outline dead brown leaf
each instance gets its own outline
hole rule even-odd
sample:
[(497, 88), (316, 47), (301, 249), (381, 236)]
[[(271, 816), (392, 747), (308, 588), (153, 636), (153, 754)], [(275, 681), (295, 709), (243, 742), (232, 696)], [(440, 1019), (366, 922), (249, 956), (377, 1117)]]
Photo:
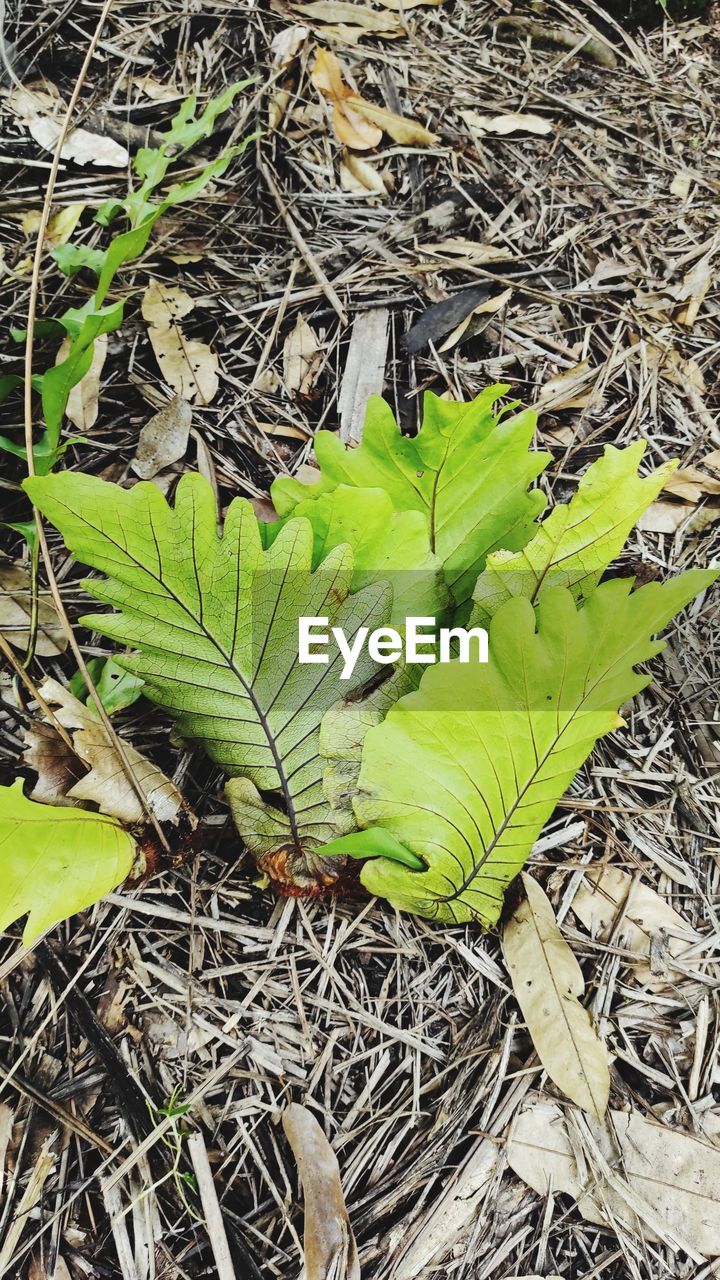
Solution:
[[(78, 430), (87, 431), (93, 426), (97, 418), (99, 405), (100, 377), (106, 360), (108, 340), (107, 335), (100, 335), (94, 340), (92, 361), (88, 371), (79, 383), (72, 388), (68, 397), (65, 413), (69, 420)], [(59, 348), (56, 359), (56, 365), (61, 363), (68, 357), (71, 347), (71, 339), (66, 337)]]
[(192, 311), (195, 305), (185, 290), (152, 280), (145, 291), (142, 302), (142, 313), (149, 326), (148, 335), (163, 376), (168, 385), (187, 401), (199, 400), (203, 404), (210, 404), (218, 389), (218, 358), (206, 343), (196, 339), (187, 339), (183, 333), (180, 320)]
[[(59, 682), (49, 678), (43, 681), (38, 692), (53, 709), (58, 722), (71, 731), (74, 749), (80, 759), (90, 770), (66, 792), (67, 798), (92, 802), (104, 813), (126, 823), (139, 823), (145, 819), (144, 810), (125, 773), (115, 747), (109, 740), (103, 724), (90, 708), (82, 703)], [(177, 822), (181, 811), (190, 816), (179, 791), (165, 774), (128, 743), (124, 743), (124, 749), (131, 767), (147, 798), (150, 808), (160, 822)]]
[(485, 116), (471, 110), (461, 110), (459, 114), (472, 132), (479, 135), (491, 134), (504, 136), (518, 132), (523, 132), (542, 136), (553, 132), (553, 124), (550, 120), (531, 113), (509, 113), (491, 117)]
[(283, 1126), (297, 1164), (304, 1198), (305, 1225), (304, 1230), (305, 1280), (360, 1280), (360, 1269), (356, 1245), (344, 1200), (338, 1160), (317, 1120), (307, 1108), (292, 1102), (282, 1114)]
[(680, 1248), (698, 1263), (720, 1253), (720, 1149), (630, 1111), (610, 1111), (603, 1125), (570, 1108), (565, 1114), (556, 1104), (538, 1102), (520, 1114), (511, 1125), (506, 1147), (507, 1161), (516, 1174), (541, 1195), (561, 1193), (572, 1196), (582, 1217), (593, 1223), (612, 1225), (615, 1219), (646, 1239), (661, 1239), (675, 1249)]
[(192, 424), (192, 411), (190, 406), (180, 395), (176, 396), (151, 417), (140, 432), (135, 458), (131, 464), (133, 470), (141, 479), (150, 480), (162, 469), (171, 465), (184, 457)]
[(537, 1053), (546, 1072), (562, 1092), (584, 1110), (601, 1120), (607, 1108), (610, 1085), (608, 1053), (580, 999), (584, 993), (584, 980), (579, 964), (558, 928), (550, 902), (537, 882), (524, 872), (521, 877), (525, 897), (506, 924), (503, 935), (503, 951), (515, 994)]
[(322, 358), (322, 354), (316, 333), (300, 314), (294, 327), (285, 340), (283, 351), (283, 379), (286, 390), (290, 393), (305, 396), (310, 392)]
[(315, 22), (330, 24), (350, 33), (352, 41), (352, 29), (356, 32), (355, 39), (360, 39), (364, 35), (372, 35), (384, 38), (397, 38), (403, 34), (403, 28), (399, 20), (386, 13), (379, 12), (368, 5), (351, 3), (347, 0), (310, 0), (309, 3), (293, 3), (293, 10)]
[[(31, 135), (43, 150), (53, 152), (61, 134), (64, 106), (57, 92), (49, 93), (44, 89), (35, 90), (27, 86), (13, 91), (7, 98), (7, 106), (27, 128)], [(82, 128), (75, 128), (69, 132), (61, 148), (60, 158), (82, 165), (88, 164), (113, 168), (125, 168), (129, 161), (129, 153), (126, 147), (109, 137), (96, 134)]]
[(609, 865), (585, 872), (584, 880), (573, 899), (572, 908), (578, 918), (593, 936), (606, 943), (612, 938), (617, 946), (632, 953), (631, 970), (636, 980), (654, 990), (663, 989), (669, 982), (677, 983), (682, 976), (672, 961), (680, 961), (686, 951), (698, 941), (698, 936), (677, 911), (652, 888), (619, 868)]
[[(29, 572), (23, 564), (0, 559), (0, 631), (8, 642), (19, 649), (26, 649), (30, 640), (31, 626), (32, 592)], [(38, 657), (56, 657), (67, 649), (68, 639), (58, 617), (50, 592), (46, 590), (39, 590), (36, 650)]]
[(347, 147), (356, 150), (367, 150), (377, 146), (385, 133), (402, 145), (429, 145), (438, 140), (417, 122), (373, 104), (351, 90), (343, 79), (341, 66), (335, 55), (325, 50), (319, 50), (312, 70), (311, 79), (314, 86), (332, 105), (332, 127), (339, 140)]
[(378, 195), (385, 196), (387, 192), (383, 178), (370, 162), (361, 157), (354, 154), (349, 148), (344, 154), (340, 164), (340, 180), (342, 189), (351, 192), (368, 192)]

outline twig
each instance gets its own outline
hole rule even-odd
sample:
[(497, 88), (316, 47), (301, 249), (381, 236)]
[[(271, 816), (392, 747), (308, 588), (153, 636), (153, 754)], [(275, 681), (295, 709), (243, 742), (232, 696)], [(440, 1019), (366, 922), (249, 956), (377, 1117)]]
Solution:
[(221, 1210), (219, 1204), (202, 1131), (197, 1131), (190, 1136), (187, 1144), (196, 1178), (209, 1238), (217, 1271), (218, 1280), (237, 1280), (228, 1242)]
[(337, 294), (297, 227), (286, 206), (281, 193), (273, 177), (258, 151), (258, 167), (268, 187), (290, 235), (305, 262), (342, 324), (347, 324), (347, 315)]

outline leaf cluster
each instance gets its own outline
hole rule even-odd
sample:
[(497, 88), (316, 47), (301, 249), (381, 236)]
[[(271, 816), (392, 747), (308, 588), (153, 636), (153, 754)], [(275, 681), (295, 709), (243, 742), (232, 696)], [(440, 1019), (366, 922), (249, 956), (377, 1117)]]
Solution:
[[(344, 857), (362, 857), (361, 882), (396, 906), (447, 922), (497, 920), (505, 887), (523, 866), (542, 827), (597, 741), (620, 725), (619, 708), (649, 682), (637, 669), (663, 647), (654, 637), (716, 574), (697, 570), (634, 590), (630, 579), (601, 581), (639, 515), (659, 493), (672, 466), (640, 476), (643, 445), (606, 451), (588, 470), (572, 500), (538, 522), (546, 498), (534, 484), (549, 456), (532, 449), (535, 415), (497, 406), (507, 388), (499, 384), (465, 405), (426, 394), (422, 427), (415, 439), (402, 435), (384, 401), (371, 399), (362, 444), (349, 451), (328, 431), (315, 438), (320, 474), (312, 486), (282, 477), (272, 487), (278, 521), (263, 525), (243, 498), (232, 501), (219, 535), (213, 490), (199, 475), (183, 476), (172, 508), (154, 485), (141, 483), (129, 490), (70, 472), (27, 481), (29, 496), (60, 531), (75, 558), (102, 574), (85, 583), (87, 591), (111, 610), (88, 615), (83, 622), (134, 652), (114, 659), (174, 721), (181, 738), (202, 748), (223, 770), (235, 823), (262, 870), (288, 892), (316, 891), (336, 879)], [(360, 627), (398, 623), (410, 613), (487, 626), (490, 637), (490, 663), (383, 668), (361, 658), (349, 691), (339, 682), (340, 654), (323, 666), (297, 663), (298, 618), (324, 615), (351, 639)]]

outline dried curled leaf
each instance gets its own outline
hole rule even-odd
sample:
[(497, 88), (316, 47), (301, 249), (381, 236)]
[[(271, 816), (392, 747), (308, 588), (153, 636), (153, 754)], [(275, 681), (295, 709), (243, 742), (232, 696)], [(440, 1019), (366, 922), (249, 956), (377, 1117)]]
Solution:
[(282, 1115), (283, 1126), (297, 1164), (304, 1197), (304, 1255), (306, 1280), (360, 1280), (360, 1269), (356, 1244), (345, 1204), (337, 1158), (317, 1120), (306, 1107), (292, 1102)]
[(416, 121), (383, 108), (354, 93), (344, 81), (340, 64), (335, 54), (319, 49), (311, 75), (312, 83), (333, 106), (332, 123), (335, 134), (346, 147), (356, 150), (366, 150), (378, 146), (384, 132), (400, 144), (421, 146), (433, 144), (438, 139)]
[[(98, 805), (101, 812), (129, 824), (141, 823), (145, 818), (145, 811), (126, 774), (116, 748), (110, 740), (102, 723), (90, 705), (86, 706), (58, 681), (48, 678), (40, 686), (40, 694), (55, 711), (56, 719), (62, 726), (71, 730), (74, 749), (79, 758), (90, 770), (66, 790), (65, 795), (71, 800), (91, 802)], [(123, 743), (127, 760), (144, 792), (151, 810), (160, 822), (177, 822), (181, 810), (187, 814), (180, 792), (161, 770), (128, 743)]]

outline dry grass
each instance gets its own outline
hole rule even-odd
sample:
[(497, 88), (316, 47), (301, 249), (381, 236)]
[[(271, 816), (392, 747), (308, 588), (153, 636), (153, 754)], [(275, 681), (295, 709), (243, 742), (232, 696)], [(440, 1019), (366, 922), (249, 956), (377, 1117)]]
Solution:
[[(285, 3), (202, 6), (115, 4), (81, 104), (83, 123), (140, 144), (173, 110), (142, 95), (142, 76), (169, 87), (178, 100), (197, 87), (205, 94), (252, 70), (259, 79), (229, 130), (266, 129), (256, 148), (199, 203), (167, 216), (140, 266), (126, 277), (128, 292), (152, 275), (184, 286), (198, 302), (198, 331), (220, 353), (224, 374), (219, 399), (193, 416), (196, 433), (185, 465), (212, 470), (224, 499), (238, 492), (261, 498), (273, 476), (306, 460), (315, 428), (342, 420), (351, 435), (358, 373), (352, 333), (376, 312), (370, 350), (404, 426), (413, 428), (423, 388), (469, 397), (495, 378), (507, 379), (519, 400), (544, 406), (537, 438), (555, 456), (549, 482), (560, 499), (605, 444), (647, 439), (650, 463), (674, 456), (695, 467), (720, 444), (713, 370), (720, 350), (719, 308), (711, 277), (718, 248), (718, 28), (715, 20), (628, 34), (592, 6), (548, 2), (540, 20), (577, 36), (574, 48), (532, 34), (537, 10), (490, 0), (458, 0), (405, 13), (401, 38), (334, 45), (361, 93), (420, 120), (439, 135), (436, 147), (410, 149), (385, 141), (379, 162), (391, 188), (385, 200), (339, 188), (339, 149), (308, 75), (316, 46), (328, 44), (317, 22), (290, 68), (273, 68), (272, 37), (302, 15)], [(394, 1280), (430, 1275), (470, 1280), (537, 1274), (614, 1279), (718, 1274), (625, 1232), (585, 1224), (567, 1197), (540, 1198), (502, 1167), (503, 1135), (529, 1089), (549, 1089), (517, 1014), (495, 937), (460, 928), (441, 929), (361, 899), (278, 902), (255, 886), (227, 827), (216, 774), (170, 746), (166, 727), (134, 708), (120, 718), (124, 734), (174, 773), (215, 834), (185, 865), (70, 922), (28, 955), (13, 930), (0, 943), (0, 1090), (14, 1127), (0, 1105), (0, 1144), (11, 1138), (0, 1227), (10, 1277), (209, 1277), (216, 1274), (208, 1235), (181, 1175), (190, 1169), (181, 1131), (186, 1124), (203, 1132), (238, 1277), (291, 1278), (300, 1274), (302, 1222), (295, 1169), (277, 1117), (289, 1098), (304, 1101), (320, 1119), (336, 1150), (365, 1278)], [(718, 974), (711, 964), (718, 906), (717, 615), (690, 611), (657, 666), (656, 681), (573, 787), (534, 862), (584, 968), (594, 1014), (614, 1051), (613, 1100), (687, 1132), (709, 1132), (718, 1081)], [(658, 997), (630, 981), (622, 948), (593, 941), (571, 913), (583, 866), (602, 857), (645, 877), (706, 939), (695, 963)], [(157, 405), (159, 374), (134, 303), (106, 364), (99, 422), (71, 462), (115, 480), (127, 479), (139, 428)], [(68, 97), (97, 11), (80, 2), (66, 7), (58, 24), (38, 5), (7, 17), (5, 39), (21, 80), (46, 76)], [(48, 161), (25, 131), (6, 119), (2, 169), (13, 179), (0, 224), (6, 249), (3, 325), (26, 314), (28, 274), (12, 274), (31, 250), (15, 215), (40, 203)], [(644, 578), (708, 560), (719, 551), (713, 499), (688, 508), (675, 533), (636, 533), (625, 562)], [(441, 352), (445, 331), (410, 356), (402, 336), (428, 307), (478, 282), (511, 294), (500, 312), (477, 316), (461, 342)], [(317, 355), (304, 396), (286, 392), (282, 349), (301, 315), (317, 337)], [(554, 125), (550, 135), (473, 136), (461, 111), (491, 116), (518, 110), (542, 115)], [(123, 179), (65, 164), (55, 199), (97, 205)], [(0, 709), (0, 748), (17, 768), (22, 721), (10, 682)], [(707, 260), (710, 284), (694, 322), (682, 324), (689, 275)], [(451, 239), (493, 244), (503, 260), (456, 265)], [(2, 454), (7, 519), (24, 511), (14, 485), (21, 471)], [(67, 609), (79, 612), (80, 591), (55, 543)], [(70, 287), (51, 270), (41, 286), (48, 311)], [(267, 130), (268, 105), (280, 86), (287, 94), (281, 123)], [(188, 1106), (187, 1116), (162, 1117), (171, 1097)], [(487, 1182), (487, 1138), (502, 1155)], [(445, 1244), (426, 1271), (432, 1231)], [(86, 655), (100, 652), (82, 632)]]

